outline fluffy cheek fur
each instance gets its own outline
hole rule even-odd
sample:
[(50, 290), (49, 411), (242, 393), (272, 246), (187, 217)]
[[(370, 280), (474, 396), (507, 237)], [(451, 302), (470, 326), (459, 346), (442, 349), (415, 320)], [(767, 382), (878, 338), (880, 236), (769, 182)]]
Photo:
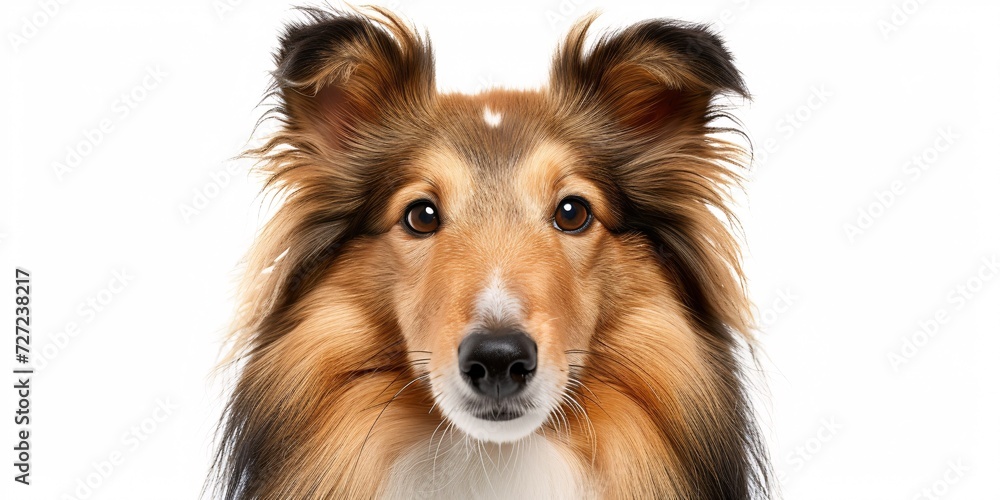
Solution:
[[(293, 466), (302, 481), (276, 483), (275, 497), (307, 496), (311, 491), (343, 491), (368, 497), (386, 486), (386, 474), (407, 449), (432, 447), (434, 434), (444, 420), (433, 394), (437, 379), (457, 370), (453, 359), (460, 333), (468, 322), (474, 306), (454, 307), (481, 283), (469, 269), (454, 271), (471, 285), (444, 288), (431, 256), (412, 266), (430, 269), (401, 273), (408, 265), (395, 259), (412, 253), (398, 253), (401, 234), (353, 242), (312, 292), (296, 305), (297, 326), (246, 368), (251, 379), (267, 386), (260, 388), (261, 405), (286, 407), (280, 429), (294, 430), (280, 440), (283, 458), (273, 471), (280, 477), (289, 473), (280, 469)], [(668, 463), (683, 450), (674, 449), (664, 430), (683, 436), (707, 424), (683, 410), (692, 401), (715, 401), (706, 361), (695, 332), (686, 325), (683, 312), (666, 277), (650, 260), (650, 249), (640, 238), (620, 238), (605, 234), (597, 237), (602, 256), (594, 261), (587, 283), (601, 295), (570, 294), (533, 307), (565, 309), (563, 320), (547, 312), (549, 328), (537, 328), (541, 353), (552, 353), (541, 361), (563, 376), (554, 383), (560, 392), (545, 434), (575, 454), (577, 464), (593, 464), (599, 473), (588, 477), (602, 479), (588, 487), (609, 499), (621, 494), (682, 491), (683, 482), (662, 474), (662, 468), (683, 470), (682, 463)], [(593, 311), (593, 338), (561, 335), (553, 330), (570, 331), (573, 323), (587, 323), (587, 315), (573, 316), (574, 307), (561, 305), (562, 299)]]
[(345, 247), (343, 256), (326, 273), (321, 282), (289, 310), (290, 322), (297, 325), (248, 361), (236, 392), (257, 407), (246, 411), (248, 418), (243, 427), (253, 429), (256, 435), (243, 437), (255, 444), (253, 460), (255, 475), (248, 478), (247, 490), (259, 493), (261, 498), (306, 498), (337, 490), (353, 498), (370, 498), (378, 489), (399, 450), (427, 437), (437, 423), (427, 411), (430, 402), (425, 393), (414, 388), (419, 362), (409, 360), (391, 310), (391, 305), (380, 284), (383, 268), (370, 250), (378, 242), (359, 240)]
[(607, 248), (613, 280), (604, 281), (606, 297), (601, 309), (601, 319), (589, 345), (571, 358), (575, 381), (570, 384), (570, 441), (579, 457), (593, 464), (598, 482), (594, 487), (606, 498), (663, 498), (664, 492), (671, 492), (671, 498), (697, 498), (695, 492), (688, 490), (689, 478), (683, 477), (689, 445), (674, 437), (710, 431), (712, 424), (704, 420), (699, 407), (725, 404), (713, 389), (714, 382), (707, 361), (708, 352), (701, 346), (701, 339), (688, 323), (674, 286), (656, 265), (647, 242), (625, 237)]

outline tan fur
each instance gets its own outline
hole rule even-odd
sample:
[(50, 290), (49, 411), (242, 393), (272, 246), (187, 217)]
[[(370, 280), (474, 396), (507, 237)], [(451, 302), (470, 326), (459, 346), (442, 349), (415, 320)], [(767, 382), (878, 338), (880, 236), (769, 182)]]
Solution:
[[(746, 398), (740, 358), (741, 343), (749, 341), (749, 313), (727, 192), (739, 183), (733, 169), (744, 153), (709, 124), (720, 115), (712, 98), (724, 92), (746, 93), (719, 41), (696, 26), (647, 23), (601, 38), (588, 53), (585, 40), (591, 18), (574, 27), (554, 62), (551, 87), (541, 92), (493, 91), (474, 96), (436, 94), (428, 43), (386, 11), (363, 14), (307, 10), (308, 22), (290, 27), (277, 58), (275, 94), (283, 129), (259, 150), (268, 184), (283, 202), (249, 254), (242, 307), (233, 340), (240, 377), (225, 415), (218, 461), (219, 495), (228, 498), (373, 498), (385, 491), (388, 472), (408, 449), (429, 443), (448, 418), (435, 401), (457, 367), (456, 351), (475, 315), (477, 295), (495, 275), (522, 305), (523, 327), (538, 345), (539, 366), (551, 371), (563, 392), (560, 406), (539, 432), (573, 453), (590, 490), (602, 498), (746, 498), (766, 494), (766, 462)], [(593, 224), (580, 234), (564, 234), (550, 221), (556, 205), (569, 194), (585, 198), (594, 210)], [(412, 235), (399, 222), (408, 204), (422, 198), (434, 203), (442, 217), (439, 230), (426, 238)], [(483, 121), (485, 108), (503, 117), (496, 126)], [(677, 49), (685, 40), (699, 50)]]

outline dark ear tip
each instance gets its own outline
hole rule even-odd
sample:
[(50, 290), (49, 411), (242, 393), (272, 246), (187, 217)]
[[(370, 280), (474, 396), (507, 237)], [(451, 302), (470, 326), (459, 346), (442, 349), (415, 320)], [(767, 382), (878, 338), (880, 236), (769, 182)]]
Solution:
[(355, 10), (313, 7), (297, 8), (300, 17), (286, 25), (279, 40), (279, 47), (274, 55), (276, 69), (273, 74), (276, 82), (282, 87), (309, 88), (330, 81), (321, 81), (323, 76), (343, 76), (351, 72), (350, 67), (359, 62), (384, 64), (387, 69), (398, 70), (403, 66), (408, 71), (417, 68), (426, 75), (432, 75), (433, 59), (429, 41), (421, 38), (414, 30), (391, 12), (379, 7), (368, 7)]
[(279, 39), (279, 47), (274, 56), (276, 69), (273, 74), (280, 85), (299, 86), (324, 63), (327, 56), (336, 49), (337, 45), (346, 41), (366, 36), (374, 27), (373, 22), (357, 13), (335, 10), (325, 10), (314, 7), (301, 7), (296, 10), (304, 14), (304, 19), (295, 20), (286, 25)]
[(691, 74), (717, 92), (734, 94), (749, 99), (750, 94), (740, 73), (735, 66), (732, 55), (719, 34), (708, 25), (663, 18), (643, 21), (626, 28), (608, 39), (619, 41), (619, 50), (651, 45), (678, 58)]

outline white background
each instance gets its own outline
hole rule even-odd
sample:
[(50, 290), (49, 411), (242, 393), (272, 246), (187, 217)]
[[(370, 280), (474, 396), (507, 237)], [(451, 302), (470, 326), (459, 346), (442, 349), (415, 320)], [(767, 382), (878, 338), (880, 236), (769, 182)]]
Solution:
[[(574, 18), (600, 7), (602, 28), (659, 16), (711, 23), (724, 35), (756, 99), (736, 111), (755, 141), (757, 157), (742, 212), (751, 292), (760, 308), (762, 359), (770, 393), (764, 394), (765, 428), (786, 499), (997, 498), (1000, 463), (1000, 277), (983, 262), (1000, 258), (1000, 172), (997, 157), (1000, 68), (997, 3), (927, 0), (800, 2), (778, 0), (658, 2), (559, 0), (482, 3), (405, 0), (389, 4), (431, 34), (436, 50), (440, 88), (471, 93), (488, 86), (536, 87), (544, 84), (552, 51)], [(0, 233), (0, 319), (13, 323), (14, 266), (32, 271), (33, 352), (38, 370), (32, 381), (32, 486), (13, 483), (13, 335), (4, 337), (0, 367), (0, 498), (176, 499), (197, 497), (211, 454), (211, 431), (220, 411), (219, 383), (210, 377), (232, 309), (237, 265), (264, 216), (244, 163), (227, 161), (243, 147), (256, 120), (279, 30), (294, 14), (281, 2), (206, 0), (159, 2), (100, 1), (58, 3), (46, 0), (4, 2), (0, 15), (2, 186)], [(70, 172), (55, 172), (73, 148), (86, 155)], [(99, 472), (107, 474), (91, 492), (79, 485)], [(141, 96), (125, 114), (121, 94)], [(128, 275), (125, 286), (109, 286), (116, 273)], [(204, 195), (194, 215), (181, 212)], [(917, 177), (912, 156), (926, 157)], [(119, 465), (101, 465), (120, 452)]]

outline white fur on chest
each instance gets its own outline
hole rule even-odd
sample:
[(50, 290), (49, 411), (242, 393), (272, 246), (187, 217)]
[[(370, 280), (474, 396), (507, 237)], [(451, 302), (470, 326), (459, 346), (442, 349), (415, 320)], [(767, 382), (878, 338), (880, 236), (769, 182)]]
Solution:
[(538, 435), (532, 435), (515, 443), (499, 445), (490, 443), (479, 443), (467, 438), (459, 431), (451, 430), (446, 437), (438, 436), (431, 441), (416, 445), (401, 456), (394, 465), (382, 496), (387, 499), (499, 499), (522, 498), (553, 499), (579, 499), (592, 497), (581, 467), (573, 455)]

